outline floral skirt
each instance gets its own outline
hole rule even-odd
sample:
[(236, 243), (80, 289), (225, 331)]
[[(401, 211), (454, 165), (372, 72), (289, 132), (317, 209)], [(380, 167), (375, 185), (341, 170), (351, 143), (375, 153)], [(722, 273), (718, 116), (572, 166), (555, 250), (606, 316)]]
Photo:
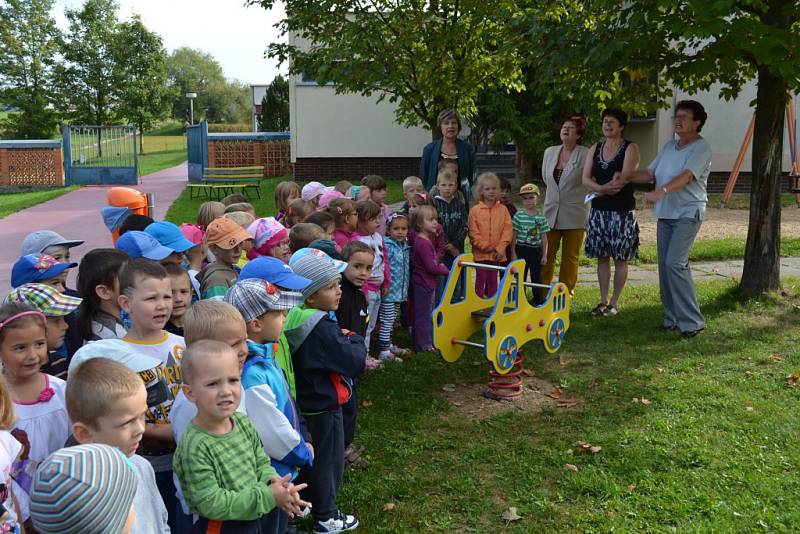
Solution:
[(629, 261), (637, 257), (639, 245), (639, 228), (634, 211), (603, 211), (592, 209), (586, 227), (585, 253), (587, 257), (600, 258), (610, 257), (619, 260)]

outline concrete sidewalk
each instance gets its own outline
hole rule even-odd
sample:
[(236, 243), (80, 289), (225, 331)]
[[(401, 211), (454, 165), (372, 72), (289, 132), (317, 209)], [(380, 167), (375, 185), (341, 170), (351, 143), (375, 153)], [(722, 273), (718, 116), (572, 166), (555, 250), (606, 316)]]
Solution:
[[(111, 186), (87, 186), (54, 199), (10, 215), (0, 220), (0, 293), (4, 294), (10, 287), (11, 268), (20, 255), (21, 242), (28, 233), (42, 229), (54, 230), (69, 239), (85, 239), (84, 244), (71, 250), (71, 261), (79, 262), (83, 255), (92, 249), (113, 246), (110, 233), (104, 225), (100, 209), (107, 205), (107, 191)], [(181, 193), (188, 182), (188, 168), (185, 162), (183, 164), (142, 177), (136, 189), (155, 195), (155, 219), (163, 219), (168, 209)], [(69, 286), (74, 288), (78, 269), (71, 269), (69, 279)]]

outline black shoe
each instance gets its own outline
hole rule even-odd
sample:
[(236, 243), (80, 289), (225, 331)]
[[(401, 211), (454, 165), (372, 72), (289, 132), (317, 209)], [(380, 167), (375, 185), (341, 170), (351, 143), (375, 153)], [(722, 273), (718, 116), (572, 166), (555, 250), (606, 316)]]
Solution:
[(591, 311), (591, 315), (594, 316), (602, 316), (604, 313), (606, 309), (607, 305), (602, 303), (600, 303)]
[(701, 329), (692, 330), (681, 332), (681, 337), (685, 339), (693, 338), (694, 337), (704, 330), (704, 328), (699, 328)]
[(661, 328), (663, 331), (670, 332), (675, 330), (678, 328), (677, 325), (662, 325)]

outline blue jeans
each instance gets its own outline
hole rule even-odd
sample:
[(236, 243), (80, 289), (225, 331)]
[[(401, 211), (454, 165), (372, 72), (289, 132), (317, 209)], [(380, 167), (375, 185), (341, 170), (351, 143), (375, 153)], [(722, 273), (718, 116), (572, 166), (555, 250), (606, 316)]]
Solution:
[(705, 321), (698, 304), (688, 259), (691, 248), (702, 223), (700, 219), (659, 219), (657, 225), (658, 270), (661, 300), (664, 311), (664, 327), (677, 326), (682, 333), (705, 328)]

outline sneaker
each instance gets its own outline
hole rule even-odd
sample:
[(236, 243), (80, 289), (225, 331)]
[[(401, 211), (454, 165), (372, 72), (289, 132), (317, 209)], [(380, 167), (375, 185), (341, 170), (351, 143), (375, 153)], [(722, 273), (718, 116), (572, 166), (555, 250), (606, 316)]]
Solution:
[(603, 315), (607, 305), (602, 303), (600, 303), (592, 310), (591, 311), (591, 315), (594, 316), (601, 316)]
[(325, 521), (315, 521), (313, 531), (316, 534), (331, 534), (353, 530), (357, 528), (359, 524), (358, 520), (354, 516), (345, 514), (337, 510), (333, 517)]
[(618, 308), (613, 305), (607, 305), (602, 312), (603, 317), (610, 317), (614, 316), (618, 314)]
[(388, 361), (392, 361), (402, 363), (403, 360), (397, 356), (389, 350), (382, 350), (378, 356), (379, 360), (384, 362)]
[(406, 356), (411, 354), (411, 353), (410, 349), (409, 349), (398, 347), (394, 345), (390, 345), (389, 349), (391, 353), (397, 356)]
[(366, 359), (365, 369), (368, 371), (376, 370), (383, 367), (383, 362), (368, 355)]

